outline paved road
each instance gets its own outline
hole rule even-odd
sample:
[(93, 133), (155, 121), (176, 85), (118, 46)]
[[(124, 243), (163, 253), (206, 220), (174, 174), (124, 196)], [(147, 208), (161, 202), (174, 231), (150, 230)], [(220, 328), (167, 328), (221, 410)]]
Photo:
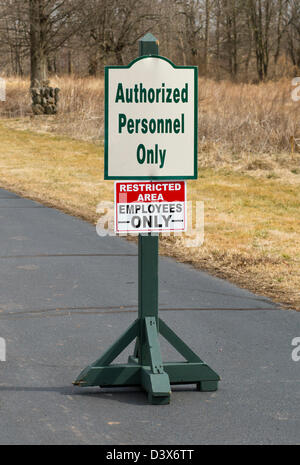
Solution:
[[(7, 361), (0, 363), (0, 444), (8, 444), (194, 444), (245, 444), (300, 443), (300, 394), (300, 364), (291, 360), (291, 340), (300, 334), (300, 314), (289, 310), (282, 310), (270, 301), (170, 259), (160, 259), (160, 301), (161, 315), (222, 378), (218, 393), (198, 393), (194, 386), (174, 387), (170, 406), (150, 406), (144, 393), (133, 389), (119, 390), (80, 389), (72, 386), (72, 382), (83, 368), (98, 357), (129, 325), (137, 316), (137, 249), (135, 245), (119, 238), (99, 238), (92, 225), (0, 189), (0, 336), (7, 342)], [(169, 346), (162, 341), (162, 350), (166, 360), (179, 359)]]

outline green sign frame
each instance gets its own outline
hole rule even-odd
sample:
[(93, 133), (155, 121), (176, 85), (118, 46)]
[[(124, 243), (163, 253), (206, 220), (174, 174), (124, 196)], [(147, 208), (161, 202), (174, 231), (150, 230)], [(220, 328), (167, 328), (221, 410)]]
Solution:
[[(128, 66), (105, 66), (105, 122), (104, 163), (104, 180), (117, 180), (122, 181), (129, 180), (186, 180), (191, 179), (195, 180), (198, 179), (198, 68), (195, 66), (177, 66), (167, 58), (159, 55), (144, 56), (134, 59)], [(109, 69), (130, 69), (136, 62), (150, 58), (157, 58), (166, 61), (175, 69), (190, 69), (194, 70), (194, 93), (195, 97), (194, 102), (194, 171), (193, 175), (185, 176), (109, 176), (109, 147), (108, 149), (109, 142)]]

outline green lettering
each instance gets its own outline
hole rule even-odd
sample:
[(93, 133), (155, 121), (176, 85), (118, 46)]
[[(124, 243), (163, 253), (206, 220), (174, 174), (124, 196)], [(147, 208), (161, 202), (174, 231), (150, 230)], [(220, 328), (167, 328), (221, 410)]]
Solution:
[(119, 114), (119, 134), (123, 133), (122, 132), (122, 128), (126, 126), (126, 123), (127, 119), (125, 114)]
[(172, 120), (170, 119), (166, 119), (165, 122), (165, 133), (172, 133)]
[(140, 144), (137, 149), (137, 160), (139, 164), (143, 164), (145, 162), (146, 156), (146, 150), (143, 144)]
[(136, 119), (135, 132), (138, 133), (139, 131), (139, 125), (141, 121), (140, 119)]
[(150, 88), (148, 92), (148, 99), (149, 103), (153, 103), (155, 99), (155, 93), (153, 88)]
[(180, 132), (180, 121), (179, 119), (175, 119), (174, 122), (174, 133), (179, 134)]
[(120, 99), (122, 103), (125, 103), (125, 99), (124, 94), (123, 87), (122, 83), (119, 83), (118, 86), (116, 97), (115, 103), (118, 103)]
[(133, 134), (135, 125), (134, 122), (134, 120), (133, 119), (129, 119), (127, 125), (127, 130), (129, 134)]
[(188, 83), (186, 83), (186, 84), (182, 91), (181, 97), (182, 103), (187, 103), (188, 101)]
[(151, 119), (149, 123), (149, 130), (151, 134), (154, 134), (156, 131), (156, 123), (155, 119)]
[(171, 94), (172, 96), (172, 90), (171, 88), (167, 88), (166, 90), (167, 92), (167, 96), (166, 103), (172, 103), (172, 99)]
[(175, 88), (173, 94), (173, 99), (175, 103), (179, 103), (180, 99), (180, 90), (177, 88)]
[(159, 96), (162, 91), (162, 89), (158, 88), (156, 91), (156, 103), (159, 103)]
[(164, 133), (164, 120), (162, 119), (158, 119), (157, 122), (157, 133)]
[(144, 118), (142, 121), (142, 132), (143, 134), (147, 134), (148, 130), (148, 124), (147, 119)]

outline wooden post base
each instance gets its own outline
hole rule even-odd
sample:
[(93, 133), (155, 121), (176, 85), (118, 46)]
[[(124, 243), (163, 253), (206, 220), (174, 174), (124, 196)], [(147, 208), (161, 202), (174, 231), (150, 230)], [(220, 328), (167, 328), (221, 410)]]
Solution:
[[(147, 317), (135, 321), (119, 340), (108, 349), (103, 356), (84, 370), (73, 384), (82, 387), (96, 386), (107, 387), (141, 386), (148, 394), (148, 399), (151, 404), (163, 405), (170, 403), (171, 384), (196, 384), (199, 391), (214, 391), (218, 389), (219, 376), (196, 355), (160, 318), (158, 331), (155, 317)], [(135, 354), (129, 357), (127, 364), (119, 364), (113, 365), (112, 363), (125, 348), (137, 337), (141, 334), (140, 325), (144, 325), (144, 329), (146, 336), (146, 344), (150, 366), (140, 364), (139, 349), (136, 349)], [(162, 363), (161, 354), (158, 336), (159, 332), (186, 360), (186, 362), (170, 363)]]

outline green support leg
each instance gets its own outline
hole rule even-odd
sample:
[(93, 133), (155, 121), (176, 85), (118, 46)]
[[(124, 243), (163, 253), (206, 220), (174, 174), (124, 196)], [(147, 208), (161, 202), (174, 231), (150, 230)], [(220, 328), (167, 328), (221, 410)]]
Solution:
[[(164, 363), (162, 360), (155, 317), (148, 317), (136, 320), (117, 342), (100, 358), (81, 372), (74, 384), (81, 387), (94, 386), (106, 387), (141, 386), (148, 394), (149, 403), (161, 405), (170, 403), (171, 385), (186, 384), (196, 384), (198, 390), (204, 392), (216, 391), (220, 380), (219, 376), (196, 355), (164, 322), (160, 319), (160, 332), (177, 351), (186, 358), (187, 362)], [(142, 365), (135, 355), (129, 357), (128, 364), (111, 365), (114, 360), (141, 332), (140, 325), (143, 325), (146, 338), (144, 350), (149, 361), (149, 365)]]
[(149, 401), (154, 404), (168, 404), (170, 400), (171, 389), (168, 375), (165, 373), (162, 360), (155, 317), (145, 317), (145, 328), (147, 339), (147, 349), (150, 361), (150, 369), (142, 367), (141, 379), (142, 385), (147, 392)]
[[(106, 367), (112, 363), (122, 352), (136, 337), (138, 333), (139, 323), (137, 319), (122, 336), (97, 360), (89, 366), (82, 371), (74, 383), (76, 385), (83, 386), (93, 386), (97, 385), (101, 386), (100, 378), (97, 377), (99, 372), (95, 368), (99, 369), (100, 368)], [(105, 381), (104, 384), (108, 384)]]
[(199, 383), (197, 383), (197, 390), (203, 392), (210, 392), (217, 391), (218, 389), (218, 381), (203, 381)]
[(156, 405), (165, 405), (170, 403), (170, 395), (171, 391), (169, 379), (168, 375), (165, 373), (155, 374), (150, 370), (145, 367), (141, 367), (141, 385), (148, 394), (148, 399), (149, 403)]
[(203, 363), (201, 359), (183, 342), (167, 325), (163, 320), (159, 319), (159, 331), (162, 336), (189, 362), (194, 363)]
[(181, 339), (159, 318), (159, 330), (162, 336), (185, 358), (187, 362), (174, 364), (166, 364), (164, 367), (166, 371), (169, 375), (171, 384), (189, 384), (196, 383), (198, 391), (216, 391), (218, 387), (218, 382), (220, 381), (220, 377), (209, 367), (189, 348), (185, 342)]

